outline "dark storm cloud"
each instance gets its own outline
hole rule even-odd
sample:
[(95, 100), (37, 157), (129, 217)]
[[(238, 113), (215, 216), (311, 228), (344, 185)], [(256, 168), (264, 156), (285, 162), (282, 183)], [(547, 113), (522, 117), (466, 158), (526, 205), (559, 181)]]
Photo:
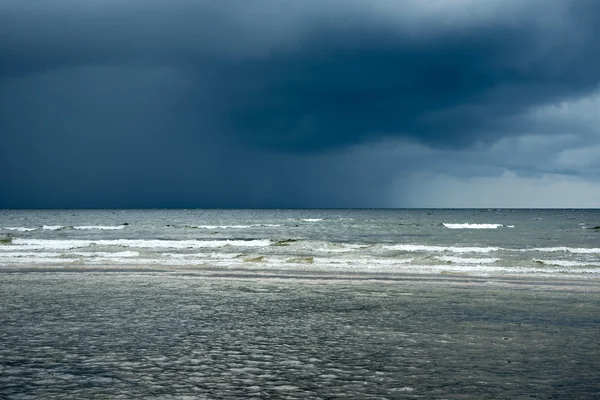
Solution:
[[(18, 173), (3, 176), (0, 206), (175, 206), (392, 206), (384, 196), (394, 176), (435, 161), (401, 161), (360, 150), (362, 145), (397, 140), (439, 149), (463, 149), (494, 144), (506, 137), (528, 134), (563, 134), (574, 126), (531, 119), (531, 110), (548, 104), (576, 100), (597, 90), (600, 79), (600, 55), (596, 48), (600, 32), (600, 2), (589, 0), (478, 1), (473, 0), (397, 1), (334, 0), (330, 1), (255, 0), (251, 2), (197, 0), (48, 1), (10, 0), (0, 4), (0, 168)], [(582, 142), (598, 140), (587, 126), (579, 126)], [(408, 152), (395, 155), (409, 159)], [(439, 161), (439, 170), (448, 169)]]
[[(289, 152), (318, 150), (355, 144), (385, 136), (402, 136), (439, 146), (464, 146), (479, 141), (492, 141), (511, 132), (510, 120), (532, 106), (583, 95), (594, 89), (600, 80), (600, 52), (595, 51), (600, 33), (600, 3), (586, 0), (530, 2), (528, 7), (517, 7), (511, 2), (489, 4), (494, 11), (480, 16), (472, 1), (442, 1), (443, 9), (434, 13), (418, 2), (395, 6), (383, 1), (373, 3), (389, 7), (387, 17), (365, 2), (331, 2), (329, 7), (315, 3), (256, 1), (251, 3), (200, 1), (129, 1), (121, 2), (51, 2), (46, 5), (23, 1), (5, 9), (2, 33), (3, 71), (7, 74), (23, 74), (65, 66), (92, 65), (172, 66), (198, 82), (211, 80), (210, 93), (186, 94), (189, 108), (210, 115), (219, 129), (250, 145)], [(207, 96), (215, 99), (210, 110), (202, 103)]]
[(581, 96), (595, 90), (600, 80), (600, 52), (596, 51), (597, 40), (600, 36), (600, 5), (588, 3), (589, 8), (581, 6), (570, 9), (570, 18), (579, 24), (577, 29), (567, 25), (549, 28), (531, 27), (526, 18), (510, 23), (499, 21), (486, 26), (417, 38), (374, 26), (357, 30), (353, 26), (331, 33), (326, 30), (312, 38), (297, 52), (248, 63), (243, 68), (250, 68), (253, 72), (249, 74), (237, 69), (225, 76), (237, 87), (244, 87), (244, 81), (254, 82), (251, 90), (238, 96), (242, 101), (235, 102), (233, 128), (251, 143), (287, 151), (312, 150), (357, 143), (383, 136), (404, 136), (435, 146), (465, 146), (479, 141), (491, 142), (518, 129), (510, 123), (533, 106)]

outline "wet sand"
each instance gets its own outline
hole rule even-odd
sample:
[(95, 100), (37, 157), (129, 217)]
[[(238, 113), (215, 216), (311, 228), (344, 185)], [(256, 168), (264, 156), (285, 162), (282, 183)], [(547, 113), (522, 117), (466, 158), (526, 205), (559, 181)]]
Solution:
[(216, 269), (144, 270), (103, 269), (59, 271), (36, 269), (0, 273), (0, 398), (249, 398), (420, 398), (431, 399), (600, 398), (600, 286), (596, 280), (531, 277), (495, 277), (390, 275), (302, 273)]

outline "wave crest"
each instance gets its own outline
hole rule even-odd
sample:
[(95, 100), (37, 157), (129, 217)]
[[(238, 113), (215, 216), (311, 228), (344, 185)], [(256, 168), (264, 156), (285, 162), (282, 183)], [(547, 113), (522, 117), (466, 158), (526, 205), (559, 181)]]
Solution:
[[(449, 229), (496, 229), (499, 227), (503, 227), (506, 225), (502, 224), (496, 224), (498, 223), (490, 224), (480, 224), (460, 223), (442, 223), (443, 226)], [(513, 226), (506, 226), (509, 227), (515, 227)]]

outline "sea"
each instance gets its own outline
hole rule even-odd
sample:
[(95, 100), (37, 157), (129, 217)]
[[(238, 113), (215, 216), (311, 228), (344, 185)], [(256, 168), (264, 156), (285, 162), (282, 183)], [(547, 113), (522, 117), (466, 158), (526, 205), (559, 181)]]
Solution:
[(494, 209), (284, 209), (254, 210), (189, 209), (183, 210), (0, 210), (0, 399), (69, 398), (163, 398), (168, 399), (293, 398), (435, 399), (600, 398), (600, 210)]

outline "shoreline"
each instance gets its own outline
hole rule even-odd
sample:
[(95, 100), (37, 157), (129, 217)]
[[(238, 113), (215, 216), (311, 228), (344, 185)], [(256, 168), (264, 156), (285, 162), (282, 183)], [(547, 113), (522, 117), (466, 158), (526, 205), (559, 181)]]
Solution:
[(222, 280), (245, 280), (271, 282), (293, 282), (305, 284), (326, 284), (345, 283), (349, 284), (416, 285), (483, 286), (502, 288), (547, 290), (562, 291), (566, 290), (586, 292), (600, 292), (600, 277), (596, 276), (540, 275), (480, 275), (452, 272), (431, 274), (415, 273), (396, 273), (366, 272), (303, 270), (285, 270), (230, 268), (210, 266), (178, 267), (156, 265), (131, 268), (122, 266), (106, 265), (85, 267), (79, 266), (35, 266), (25, 267), (21, 265), (17, 267), (0, 267), (0, 274), (43, 274), (70, 275), (74, 274), (113, 275), (122, 274), (126, 276), (138, 275), (152, 277)]

